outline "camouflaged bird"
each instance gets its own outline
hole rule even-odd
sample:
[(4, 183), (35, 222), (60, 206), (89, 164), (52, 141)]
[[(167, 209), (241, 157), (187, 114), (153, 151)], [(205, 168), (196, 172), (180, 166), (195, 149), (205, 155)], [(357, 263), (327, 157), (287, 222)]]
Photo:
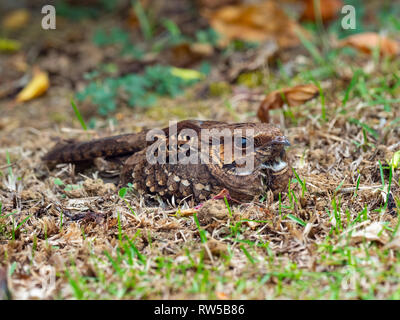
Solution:
[[(158, 195), (165, 200), (179, 200), (192, 198), (196, 202), (202, 202), (226, 188), (232, 198), (239, 201), (248, 201), (270, 190), (276, 195), (286, 189), (292, 171), (287, 162), (285, 148), (289, 143), (278, 128), (266, 123), (229, 123), (214, 121), (187, 120), (176, 123), (176, 132), (172, 132), (171, 126), (154, 132), (148, 130), (135, 134), (127, 134), (99, 139), (86, 142), (76, 142), (58, 145), (43, 157), (43, 161), (61, 163), (77, 163), (98, 158), (108, 159), (126, 156), (120, 175), (120, 185), (131, 183), (140, 194)], [(229, 134), (235, 138), (229, 140)]]

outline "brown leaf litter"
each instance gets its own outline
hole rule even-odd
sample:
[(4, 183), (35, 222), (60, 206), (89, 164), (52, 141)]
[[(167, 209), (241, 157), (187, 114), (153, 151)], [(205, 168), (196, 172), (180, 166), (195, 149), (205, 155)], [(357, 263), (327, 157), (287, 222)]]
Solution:
[(355, 34), (343, 39), (339, 42), (339, 46), (343, 47), (346, 46), (350, 46), (358, 50), (367, 54), (371, 54), (375, 50), (379, 50), (380, 55), (390, 56), (392, 57), (400, 55), (400, 43), (386, 36), (381, 35), (377, 33), (371, 32), (366, 32)]
[(263, 122), (269, 122), (269, 110), (274, 109), (280, 109), (285, 103), (289, 106), (298, 106), (318, 96), (319, 94), (319, 89), (316, 85), (310, 84), (304, 85), (298, 85), (293, 87), (276, 90), (269, 93), (266, 98), (262, 101), (257, 113), (258, 118)]
[(286, 48), (300, 45), (300, 40), (295, 32), (302, 32), (302, 28), (293, 20), (287, 16), (285, 12), (274, 2), (270, 1), (262, 1), (264, 2), (253, 4), (247, 4), (231, 5), (220, 8), (212, 13), (209, 17), (210, 25), (224, 37), (221, 43), (226, 44), (230, 41), (236, 39), (248, 41), (259, 41), (276, 40), (280, 48)]
[(338, 15), (340, 11), (343, 6), (343, 0), (302, 0), (304, 7), (301, 17), (301, 20), (306, 21), (312, 21), (317, 22), (320, 18), (324, 22), (328, 22), (334, 20)]

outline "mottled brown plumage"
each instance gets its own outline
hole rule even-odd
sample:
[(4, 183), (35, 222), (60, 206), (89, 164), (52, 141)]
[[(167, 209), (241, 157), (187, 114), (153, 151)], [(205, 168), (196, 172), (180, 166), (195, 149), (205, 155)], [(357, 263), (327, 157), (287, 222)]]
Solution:
[[(158, 195), (170, 201), (172, 197), (176, 200), (193, 198), (195, 202), (201, 202), (218, 193), (223, 189), (227, 189), (233, 199), (244, 201), (248, 201), (270, 190), (275, 194), (285, 190), (292, 171), (287, 163), (284, 147), (289, 144), (278, 128), (262, 123), (239, 123), (229, 124), (224, 122), (210, 121), (186, 120), (177, 123), (177, 134), (170, 133), (170, 128), (164, 128), (157, 133), (152, 141), (146, 141), (146, 135), (150, 134), (149, 130), (136, 134), (129, 134), (78, 143), (70, 143), (57, 146), (44, 156), (43, 160), (50, 162), (77, 162), (102, 157), (106, 158), (128, 156), (122, 168), (120, 181), (122, 185), (131, 183), (136, 190), (144, 194)], [(177, 158), (197, 154), (200, 163), (173, 163), (175, 150)], [(162, 158), (163, 152), (165, 146), (165, 162), (149, 163), (149, 155)], [(221, 131), (228, 135), (235, 133), (239, 140), (221, 139)], [(245, 160), (252, 159), (253, 166), (245, 169)], [(225, 157), (224, 151), (232, 151), (233, 158)], [(249, 149), (249, 145), (254, 145), (254, 149)], [(207, 135), (203, 129), (210, 130)], [(202, 150), (199, 146), (208, 147)]]

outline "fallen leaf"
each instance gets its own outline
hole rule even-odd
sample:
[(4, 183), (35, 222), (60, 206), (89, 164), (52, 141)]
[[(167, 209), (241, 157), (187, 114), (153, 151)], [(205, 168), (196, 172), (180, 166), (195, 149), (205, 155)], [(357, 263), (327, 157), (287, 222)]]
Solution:
[(18, 41), (4, 38), (0, 38), (0, 52), (14, 52), (19, 50), (21, 46), (21, 43)]
[(263, 122), (269, 122), (269, 110), (282, 108), (285, 102), (290, 106), (297, 106), (302, 104), (318, 96), (319, 94), (319, 88), (311, 83), (306, 85), (298, 85), (293, 87), (276, 90), (268, 94), (266, 98), (262, 102), (258, 110), (257, 115), (259, 119)]
[[(303, 0), (305, 7), (301, 17), (301, 21), (318, 21), (320, 15), (322, 22), (327, 22), (336, 18), (337, 15), (343, 5), (343, 0)], [(319, 7), (320, 13), (315, 10)], [(319, 1), (319, 5), (315, 5), (317, 1)]]
[(28, 23), (30, 18), (30, 14), (28, 10), (24, 9), (19, 9), (11, 12), (4, 18), (2, 24), (3, 28), (11, 30), (14, 30), (19, 29), (23, 27)]
[(31, 80), (23, 90), (17, 95), (16, 100), (18, 102), (23, 102), (28, 101), (40, 96), (46, 92), (49, 87), (49, 81), (48, 74), (38, 69), (35, 69), (33, 74), (33, 78)]
[(197, 51), (195, 50), (199, 48), (194, 46), (187, 43), (182, 43), (170, 48), (165, 54), (167, 61), (171, 64), (178, 67), (183, 67), (183, 68), (191, 66), (196, 63), (202, 60), (208, 53), (207, 53)]
[(355, 243), (361, 242), (365, 240), (368, 241), (375, 241), (379, 242), (383, 244), (387, 243), (389, 238), (384, 229), (384, 227), (381, 223), (377, 222), (374, 222), (364, 229), (353, 232), (351, 236), (351, 240), (354, 244)]
[(340, 41), (339, 44), (340, 47), (346, 46), (350, 46), (359, 50), (370, 55), (375, 49), (379, 48), (381, 55), (394, 56), (400, 54), (400, 45), (398, 42), (373, 32), (367, 32), (365, 33), (361, 33), (350, 36)]
[(172, 69), (171, 67), (171, 74), (176, 77), (180, 78), (184, 80), (199, 80), (204, 78), (205, 76), (204, 74), (196, 70), (190, 69), (186, 69), (173, 67)]
[(273, 2), (266, 1), (259, 4), (248, 4), (225, 6), (215, 11), (209, 18), (211, 26), (223, 37), (220, 45), (225, 45), (232, 40), (238, 40), (260, 42), (273, 39), (277, 41), (279, 47), (286, 48), (296, 46), (300, 43), (299, 39), (296, 33), (297, 30), (301, 30), (301, 28), (295, 21), (291, 19)]

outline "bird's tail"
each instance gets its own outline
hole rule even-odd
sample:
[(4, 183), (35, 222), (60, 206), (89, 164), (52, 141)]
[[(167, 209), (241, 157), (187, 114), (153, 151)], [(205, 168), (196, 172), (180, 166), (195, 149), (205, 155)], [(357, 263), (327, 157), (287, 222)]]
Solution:
[(142, 132), (137, 134), (127, 134), (103, 138), (85, 142), (67, 142), (59, 143), (42, 158), (43, 161), (49, 162), (62, 163), (86, 161), (100, 157), (114, 157), (132, 154), (143, 149), (146, 145), (145, 135)]

